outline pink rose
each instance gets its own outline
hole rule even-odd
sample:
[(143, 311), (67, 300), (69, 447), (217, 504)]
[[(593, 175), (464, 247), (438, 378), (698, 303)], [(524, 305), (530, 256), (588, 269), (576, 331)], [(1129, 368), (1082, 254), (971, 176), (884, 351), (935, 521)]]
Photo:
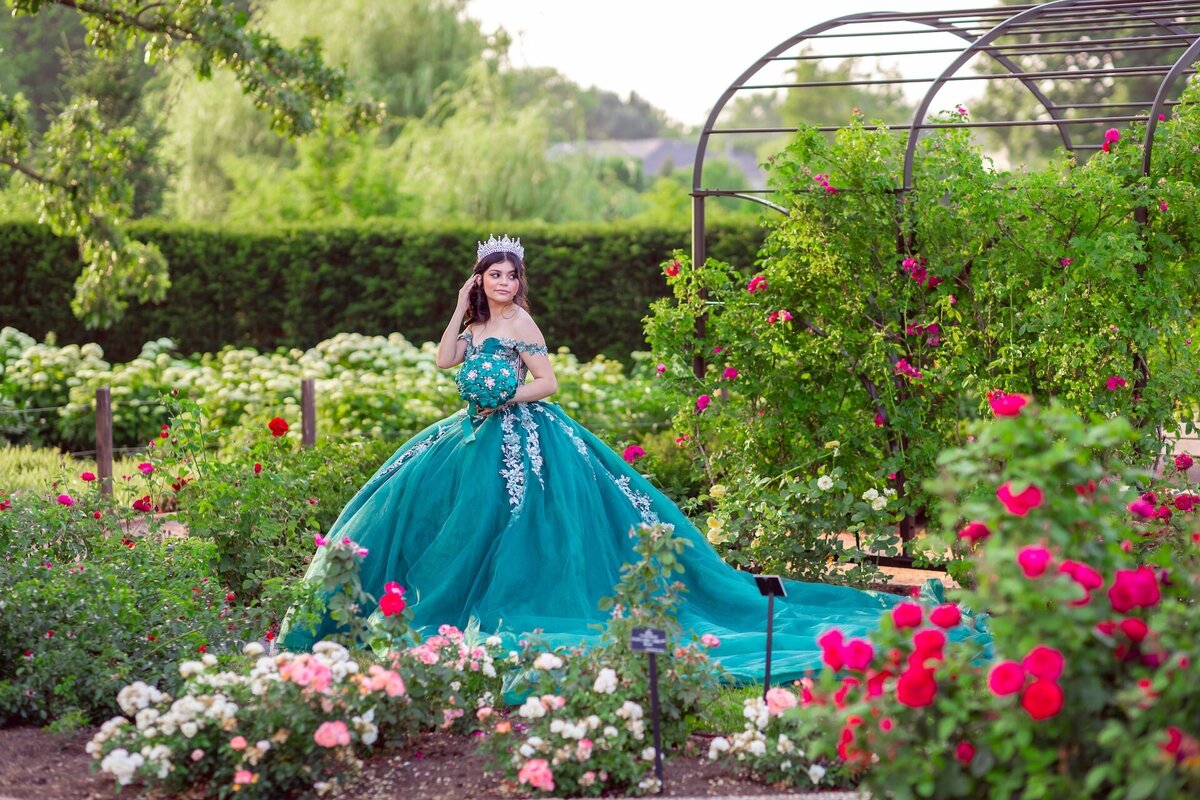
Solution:
[(1126, 380), (1122, 376), (1114, 375), (1108, 378), (1106, 382), (1106, 389), (1110, 391), (1115, 391), (1119, 389), (1126, 388), (1127, 384)]
[(956, 744), (955, 755), (956, 760), (965, 766), (971, 762), (976, 752), (975, 746), (965, 740)]
[(711, 404), (711, 396), (707, 394), (701, 394), (697, 399), (695, 405), (697, 412), (703, 412)]
[(56, 501), (60, 504), (68, 507), (74, 504), (75, 501), (67, 494), (59, 494)]
[(518, 774), (518, 780), (522, 785), (527, 783), (532, 787), (546, 792), (553, 791), (555, 787), (552, 772), (548, 763), (545, 759), (530, 759), (521, 768)]
[(764, 276), (760, 275), (756, 275), (749, 283), (746, 290), (750, 293), (767, 289), (768, 285)]
[(716, 648), (720, 646), (720, 639), (716, 636), (707, 632), (700, 637), (700, 641), (703, 646), (707, 648)]
[(656, 375), (661, 376), (667, 371), (667, 366), (663, 363), (659, 363), (656, 367)]
[(248, 742), (243, 736), (235, 736), (230, 741), (229, 745), (231, 749), (238, 751), (246, 749)]
[(91, 472), (83, 472), (80, 477), (83, 481), (87, 482), (96, 481), (96, 476)]
[(630, 445), (623, 451), (623, 459), (628, 463), (632, 464), (646, 455), (646, 451), (642, 447), (635, 445)]
[(1028, 402), (1028, 398), (1020, 394), (1008, 394), (1001, 391), (988, 392), (987, 398), (994, 415), (1008, 417), (1019, 415), (1020, 411)]
[(350, 744), (350, 735), (346, 724), (341, 720), (323, 722), (314, 734), (314, 739), (319, 746), (329, 748)]
[(769, 716), (779, 716), (784, 710), (795, 707), (798, 703), (796, 696), (787, 689), (779, 687), (773, 687), (766, 692), (766, 700)]
[(1128, 511), (1133, 515), (1141, 519), (1150, 519), (1154, 517), (1156, 513), (1156, 509), (1153, 503), (1144, 499), (1140, 498), (1132, 502), (1127, 507)]
[(733, 367), (726, 367), (722, 374), (722, 379), (732, 381), (737, 379), (739, 376), (739, 371)]
[(1034, 485), (1030, 485), (1021, 492), (1015, 495), (1012, 493), (1011, 482), (1006, 482), (997, 490), (996, 495), (1008, 512), (1017, 516), (1024, 517), (1031, 510), (1040, 506), (1044, 498), (1042, 491)]
[(1017, 561), (1026, 577), (1031, 579), (1041, 576), (1045, 571), (1052, 557), (1049, 550), (1040, 546), (1028, 546), (1023, 548), (1018, 552)]

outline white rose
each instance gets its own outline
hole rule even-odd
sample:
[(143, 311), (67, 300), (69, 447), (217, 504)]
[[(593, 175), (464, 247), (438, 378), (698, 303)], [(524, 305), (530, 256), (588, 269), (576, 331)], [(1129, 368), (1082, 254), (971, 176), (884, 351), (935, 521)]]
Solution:
[(814, 764), (809, 767), (807, 774), (813, 784), (818, 784), (826, 773), (826, 769), (818, 764)]
[(829, 491), (833, 486), (833, 479), (827, 475), (823, 475), (818, 479), (817, 484), (818, 488), (822, 491)]

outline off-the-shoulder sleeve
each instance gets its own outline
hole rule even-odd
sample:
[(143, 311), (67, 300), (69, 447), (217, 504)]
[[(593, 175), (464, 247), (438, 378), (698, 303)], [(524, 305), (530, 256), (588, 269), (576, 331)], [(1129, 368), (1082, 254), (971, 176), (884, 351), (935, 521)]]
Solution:
[(517, 341), (514, 348), (521, 352), (524, 352), (530, 355), (548, 355), (548, 349), (546, 345), (521, 341)]

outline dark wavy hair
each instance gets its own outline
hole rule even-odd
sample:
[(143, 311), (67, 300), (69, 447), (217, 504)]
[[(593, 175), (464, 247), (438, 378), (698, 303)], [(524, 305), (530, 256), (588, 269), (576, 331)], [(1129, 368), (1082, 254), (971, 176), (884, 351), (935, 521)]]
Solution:
[[(482, 275), (489, 267), (502, 262), (508, 261), (514, 264), (517, 273), (518, 287), (513, 296), (513, 303), (529, 312), (529, 306), (527, 296), (527, 282), (525, 264), (516, 254), (500, 251), (485, 256), (476, 263), (472, 271), (472, 275)], [(464, 328), (476, 323), (487, 323), (490, 318), (490, 308), (481, 282), (470, 289), (468, 297), (468, 308), (463, 321)]]

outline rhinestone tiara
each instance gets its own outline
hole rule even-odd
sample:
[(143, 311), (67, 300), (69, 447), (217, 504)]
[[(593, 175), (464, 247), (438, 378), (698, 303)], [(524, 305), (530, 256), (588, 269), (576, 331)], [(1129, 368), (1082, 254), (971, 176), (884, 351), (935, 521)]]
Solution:
[(523, 262), (524, 258), (524, 248), (520, 243), (520, 239), (511, 239), (507, 234), (498, 240), (494, 235), (490, 235), (487, 241), (478, 243), (477, 254), (477, 261), (482, 259), (486, 256), (499, 252), (512, 253)]

